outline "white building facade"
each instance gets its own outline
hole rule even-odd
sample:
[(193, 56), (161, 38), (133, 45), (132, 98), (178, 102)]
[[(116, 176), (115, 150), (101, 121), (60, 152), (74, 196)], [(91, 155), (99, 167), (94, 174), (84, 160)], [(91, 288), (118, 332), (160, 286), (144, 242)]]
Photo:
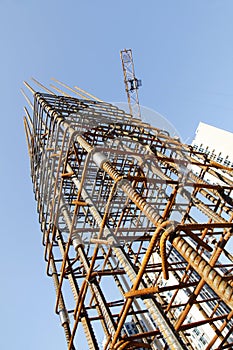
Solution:
[(211, 159), (216, 162), (228, 167), (233, 167), (233, 133), (204, 123), (200, 122), (196, 131), (195, 137), (192, 143), (193, 148), (198, 151), (207, 155)]

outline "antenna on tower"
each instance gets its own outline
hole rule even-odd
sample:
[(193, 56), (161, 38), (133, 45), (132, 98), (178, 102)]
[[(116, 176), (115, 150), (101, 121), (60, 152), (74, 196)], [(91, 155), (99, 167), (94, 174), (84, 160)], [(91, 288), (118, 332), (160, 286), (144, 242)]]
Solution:
[(133, 62), (132, 50), (130, 49), (125, 49), (120, 51), (120, 54), (121, 58), (124, 77), (125, 88), (127, 95), (129, 110), (132, 117), (139, 119), (141, 119), (141, 114), (138, 95), (138, 89), (142, 84), (141, 80), (137, 79), (135, 75), (134, 63)]

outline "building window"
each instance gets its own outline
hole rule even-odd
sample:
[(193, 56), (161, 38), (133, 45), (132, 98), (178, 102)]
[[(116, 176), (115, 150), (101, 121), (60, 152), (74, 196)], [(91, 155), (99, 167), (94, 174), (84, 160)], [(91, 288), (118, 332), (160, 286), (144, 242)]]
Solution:
[(220, 152), (217, 158), (217, 162), (221, 163), (223, 160), (223, 156), (222, 158), (221, 154)]
[(203, 145), (202, 143), (199, 148), (199, 152), (202, 152), (203, 154), (204, 150)]
[(208, 343), (207, 342), (206, 338), (202, 335), (200, 338), (200, 342), (204, 345)]
[(230, 166), (230, 162), (231, 163), (229, 159), (227, 158), (229, 158), (227, 155), (224, 161), (224, 165), (226, 166)]
[(196, 335), (198, 336), (200, 333), (199, 329), (198, 328), (194, 328), (193, 330)]

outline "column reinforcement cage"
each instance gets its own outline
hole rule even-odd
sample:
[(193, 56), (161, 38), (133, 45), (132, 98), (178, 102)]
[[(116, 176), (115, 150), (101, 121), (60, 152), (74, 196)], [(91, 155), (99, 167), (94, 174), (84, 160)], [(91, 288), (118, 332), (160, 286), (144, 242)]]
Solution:
[[(32, 113), (26, 108), (25, 128), (31, 164), (31, 173), (43, 237), (48, 275), (52, 277), (56, 293), (55, 311), (60, 317), (61, 324), (64, 328), (68, 349), (84, 349), (84, 338), (89, 349), (197, 349), (197, 343), (201, 349), (231, 349), (233, 345), (232, 328), (233, 290), (232, 273), (233, 269), (232, 242), (232, 170), (210, 160), (204, 155), (165, 132), (131, 116), (114, 106), (96, 99), (77, 99), (64, 92), (59, 96), (47, 89), (43, 92), (36, 92), (27, 84), (34, 97), (34, 105), (27, 97)], [(129, 334), (128, 324), (134, 325), (135, 334)]]

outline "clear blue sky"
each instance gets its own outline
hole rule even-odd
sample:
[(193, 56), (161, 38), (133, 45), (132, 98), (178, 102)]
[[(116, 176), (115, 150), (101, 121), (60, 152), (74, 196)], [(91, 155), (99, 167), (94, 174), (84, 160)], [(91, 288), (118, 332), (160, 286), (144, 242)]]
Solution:
[(10, 350), (61, 350), (65, 349), (64, 334), (54, 313), (54, 294), (52, 280), (46, 277), (39, 228), (29, 172), (29, 164), (23, 128), (23, 109), (24, 101), (20, 94), (23, 80), (28, 80), (33, 76), (47, 85), (51, 77), (55, 77), (72, 86), (76, 84), (106, 101), (126, 101), (119, 51), (124, 48), (133, 48), (137, 77), (142, 79), (143, 85), (139, 92), (141, 104), (157, 111), (167, 118), (177, 129), (184, 139), (191, 141), (199, 120), (233, 132), (232, 118), (233, 110), (233, 0), (148, 0), (143, 2), (136, 0), (101, 1), (55, 0), (1, 0), (0, 9), (1, 64), (0, 68), (1, 124), (0, 150), (1, 154), (0, 174), (1, 178), (1, 250), (0, 327), (1, 331), (0, 348)]

